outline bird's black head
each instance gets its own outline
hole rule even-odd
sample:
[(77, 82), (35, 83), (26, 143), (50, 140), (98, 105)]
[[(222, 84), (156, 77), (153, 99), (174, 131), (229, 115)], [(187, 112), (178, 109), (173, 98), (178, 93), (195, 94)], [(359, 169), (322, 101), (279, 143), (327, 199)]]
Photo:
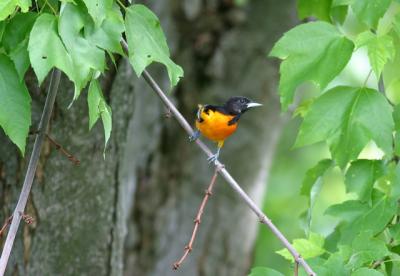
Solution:
[(245, 97), (241, 96), (235, 96), (228, 99), (228, 101), (224, 104), (224, 108), (228, 111), (229, 114), (235, 115), (240, 114), (245, 112), (252, 107), (261, 106), (262, 104), (257, 103)]

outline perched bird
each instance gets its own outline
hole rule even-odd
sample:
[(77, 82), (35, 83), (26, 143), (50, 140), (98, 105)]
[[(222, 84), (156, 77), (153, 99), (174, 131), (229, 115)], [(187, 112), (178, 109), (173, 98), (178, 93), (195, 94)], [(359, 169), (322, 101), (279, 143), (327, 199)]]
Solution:
[(210, 162), (217, 162), (220, 152), (220, 151), (224, 144), (225, 139), (235, 132), (237, 128), (239, 119), (240, 119), (241, 115), (251, 108), (263, 105), (262, 104), (256, 103), (245, 97), (239, 96), (228, 98), (228, 100), (223, 106), (211, 105), (199, 105), (196, 121), (196, 126), (197, 130), (188, 138), (192, 141), (194, 141), (202, 135), (211, 140), (217, 142), (218, 151), (207, 160)]

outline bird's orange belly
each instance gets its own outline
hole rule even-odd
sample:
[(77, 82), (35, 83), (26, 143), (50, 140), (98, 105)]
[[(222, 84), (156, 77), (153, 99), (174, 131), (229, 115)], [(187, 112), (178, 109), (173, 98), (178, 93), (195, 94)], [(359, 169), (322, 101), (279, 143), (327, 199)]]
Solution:
[(202, 135), (211, 140), (218, 142), (223, 141), (237, 130), (237, 123), (230, 125), (227, 123), (235, 117), (231, 115), (226, 115), (216, 111), (208, 110), (208, 114), (204, 112), (201, 113), (202, 122), (196, 121), (196, 128), (200, 131)]

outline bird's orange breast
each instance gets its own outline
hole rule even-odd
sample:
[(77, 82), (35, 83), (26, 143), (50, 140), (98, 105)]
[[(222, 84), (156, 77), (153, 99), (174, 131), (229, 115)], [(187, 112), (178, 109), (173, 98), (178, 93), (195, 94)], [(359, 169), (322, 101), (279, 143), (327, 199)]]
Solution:
[(229, 136), (235, 132), (237, 128), (237, 123), (229, 125), (229, 121), (235, 117), (232, 115), (228, 115), (218, 112), (219, 111), (208, 110), (207, 113), (203, 111), (200, 114), (202, 121), (196, 120), (196, 128), (200, 131), (202, 135), (209, 139), (217, 142), (221, 142), (225, 140)]

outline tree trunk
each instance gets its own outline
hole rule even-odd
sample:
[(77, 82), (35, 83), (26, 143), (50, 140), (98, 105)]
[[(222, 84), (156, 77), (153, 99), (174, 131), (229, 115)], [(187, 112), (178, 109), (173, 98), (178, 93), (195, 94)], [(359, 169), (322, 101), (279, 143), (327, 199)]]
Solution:
[[(189, 143), (187, 136), (174, 119), (165, 117), (165, 110), (160, 101), (143, 79), (137, 79), (127, 61), (120, 59), (117, 70), (107, 73), (102, 85), (113, 111), (113, 132), (103, 160), (104, 139), (101, 122), (89, 133), (87, 103), (83, 92), (80, 99), (67, 109), (73, 94), (71, 84), (66, 80), (62, 81), (51, 123), (49, 134), (82, 162), (79, 166), (74, 166), (47, 141), (43, 150), (27, 210), (35, 219), (34, 226), (21, 225), (7, 271), (8, 275), (243, 275), (248, 271), (258, 220), (222, 179), (218, 179), (214, 193), (207, 205), (193, 250), (178, 272), (172, 272), (171, 266), (181, 255), (190, 237), (196, 212), (213, 173), (213, 168), (207, 163), (205, 155), (193, 144)], [(241, 119), (238, 131), (227, 141), (220, 158), (227, 168), (256, 202), (260, 204), (266, 185), (266, 177), (282, 122), (277, 97), (277, 65), (265, 58), (274, 41), (293, 23), (293, 1), (251, 0), (242, 8), (235, 7), (231, 1), (178, 1), (151, 1), (150, 6), (160, 18), (175, 61), (185, 69), (185, 75), (177, 89), (171, 96), (186, 118), (194, 120), (197, 103), (221, 103), (230, 96), (243, 95), (264, 103), (264, 107), (250, 111)], [(19, 156), (15, 147), (1, 133), (0, 142), (0, 203), (4, 219), (11, 213), (17, 201), (27, 161)], [(45, 93), (30, 89), (33, 100), (33, 129), (36, 125), (44, 103)], [(150, 71), (166, 91), (169, 85), (163, 66), (153, 65)]]

